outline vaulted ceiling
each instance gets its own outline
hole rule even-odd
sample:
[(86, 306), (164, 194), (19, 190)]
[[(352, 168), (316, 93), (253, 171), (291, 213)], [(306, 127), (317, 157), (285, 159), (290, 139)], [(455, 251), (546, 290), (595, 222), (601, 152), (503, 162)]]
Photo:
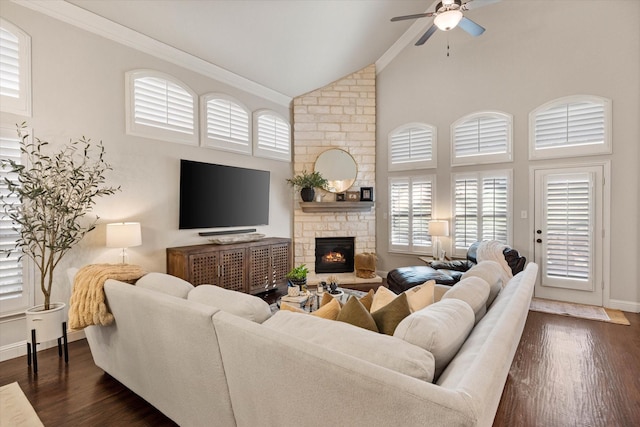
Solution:
[(415, 35), (404, 44), (413, 42), (432, 22), (431, 17), (415, 21), (390, 22), (391, 17), (433, 10), (437, 2), (433, 0), (145, 0), (67, 0), (72, 4), (204, 60), (289, 97), (297, 96), (314, 90), (377, 61), (412, 27)]

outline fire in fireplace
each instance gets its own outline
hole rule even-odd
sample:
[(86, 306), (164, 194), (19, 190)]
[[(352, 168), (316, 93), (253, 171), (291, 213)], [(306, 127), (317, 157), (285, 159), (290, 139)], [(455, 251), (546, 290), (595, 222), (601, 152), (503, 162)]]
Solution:
[(354, 272), (354, 257), (355, 237), (332, 237), (330, 238), (316, 238), (315, 257), (315, 273), (329, 273)]

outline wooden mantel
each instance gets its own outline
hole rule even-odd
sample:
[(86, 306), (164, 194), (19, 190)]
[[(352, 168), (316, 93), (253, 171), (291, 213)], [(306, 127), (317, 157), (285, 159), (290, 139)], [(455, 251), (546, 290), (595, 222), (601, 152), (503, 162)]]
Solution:
[(370, 212), (374, 205), (374, 202), (370, 201), (361, 201), (353, 202), (341, 201), (339, 202), (299, 202), (302, 211), (306, 213), (344, 212)]

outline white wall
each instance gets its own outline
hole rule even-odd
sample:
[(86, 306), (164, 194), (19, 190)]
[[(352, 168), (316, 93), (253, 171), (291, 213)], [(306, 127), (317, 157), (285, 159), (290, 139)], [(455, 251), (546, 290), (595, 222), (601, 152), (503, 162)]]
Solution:
[[(437, 32), (423, 47), (407, 46), (378, 76), (377, 188), (387, 189), (387, 134), (399, 125), (410, 122), (426, 122), (438, 127), (437, 210), (439, 217), (451, 218), (450, 181), (450, 124), (466, 114), (487, 109), (507, 112), (514, 115), (514, 163), (454, 168), (458, 171), (512, 168), (514, 172), (513, 210), (514, 232), (513, 246), (530, 259), (530, 243), (533, 237), (529, 221), (520, 218), (520, 211), (529, 211), (529, 166), (610, 158), (612, 167), (611, 246), (611, 270), (610, 285), (611, 299), (626, 307), (640, 309), (640, 272), (637, 261), (640, 257), (639, 211), (640, 111), (640, 1), (535, 1), (505, 1), (467, 12), (469, 17), (488, 29), (481, 37), (473, 38), (459, 28), (447, 33)], [(613, 99), (613, 155), (545, 162), (528, 162), (528, 113), (549, 100), (575, 94), (591, 94)], [(383, 218), (388, 209), (387, 191), (377, 191), (379, 268), (386, 271), (399, 266), (422, 264), (415, 256), (390, 254), (388, 248), (388, 221)], [(448, 42), (451, 56), (446, 56)]]
[[(105, 247), (105, 223), (126, 220), (142, 223), (142, 246), (129, 249), (130, 262), (141, 265), (149, 271), (166, 271), (165, 247), (204, 243), (207, 239), (197, 235), (198, 230), (178, 230), (179, 176), (179, 159), (188, 159), (271, 171), (270, 211), (269, 226), (258, 227), (258, 232), (275, 237), (292, 237), (292, 191), (285, 182), (293, 171), (290, 163), (125, 135), (124, 73), (130, 69), (147, 68), (161, 71), (177, 77), (199, 94), (215, 91), (232, 95), (253, 111), (264, 108), (272, 109), (285, 117), (291, 117), (289, 108), (116, 43), (7, 1), (2, 1), (1, 16), (31, 35), (32, 42), (33, 118), (2, 114), (0, 124), (12, 127), (26, 119), (35, 136), (58, 145), (83, 135), (96, 141), (103, 140), (107, 159), (114, 170), (107, 175), (108, 185), (121, 186), (122, 192), (99, 200), (93, 212), (100, 217), (99, 224), (60, 264), (55, 275), (57, 289), (53, 299), (68, 301), (69, 294), (65, 272), (69, 266), (80, 266), (91, 263), (116, 263), (119, 250)], [(23, 319), (5, 319), (0, 321), (0, 351), (25, 339)]]

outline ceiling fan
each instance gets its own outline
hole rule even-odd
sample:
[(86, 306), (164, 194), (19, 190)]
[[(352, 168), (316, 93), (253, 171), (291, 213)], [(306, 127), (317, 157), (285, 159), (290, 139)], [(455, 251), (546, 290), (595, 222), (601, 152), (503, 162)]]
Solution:
[(475, 37), (481, 35), (486, 29), (473, 21), (465, 17), (463, 12), (482, 6), (499, 1), (500, 0), (469, 0), (463, 4), (461, 0), (443, 0), (437, 4), (434, 12), (429, 12), (395, 17), (391, 19), (392, 22), (427, 17), (434, 17), (434, 21), (430, 28), (422, 35), (415, 44), (417, 46), (424, 44), (438, 28), (443, 31), (448, 31), (458, 26), (471, 35)]

